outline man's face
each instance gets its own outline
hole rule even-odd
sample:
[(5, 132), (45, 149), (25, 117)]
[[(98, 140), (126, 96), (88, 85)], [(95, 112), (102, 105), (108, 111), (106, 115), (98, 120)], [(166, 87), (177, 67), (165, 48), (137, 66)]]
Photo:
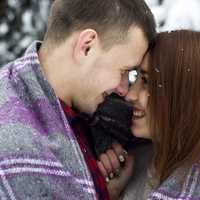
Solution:
[(124, 91), (128, 91), (128, 71), (135, 67), (139, 65), (148, 47), (148, 43), (141, 29), (137, 27), (131, 27), (127, 36), (127, 38), (124, 42), (119, 44), (113, 45), (113, 47), (106, 51), (99, 47), (96, 54), (95, 58), (90, 61), (85, 68), (81, 78), (79, 81), (79, 87), (73, 100), (73, 105), (82, 112), (90, 114), (94, 113), (98, 105), (104, 101), (105, 96), (113, 92), (118, 92), (119, 88), (123, 89)]

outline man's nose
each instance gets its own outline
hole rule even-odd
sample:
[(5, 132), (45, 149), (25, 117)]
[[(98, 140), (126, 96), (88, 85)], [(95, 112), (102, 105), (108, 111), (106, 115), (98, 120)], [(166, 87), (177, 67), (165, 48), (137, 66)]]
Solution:
[(128, 74), (127, 72), (126, 74), (124, 74), (120, 83), (116, 89), (116, 93), (120, 96), (125, 97), (127, 94), (129, 89), (129, 85)]
[(128, 93), (128, 84), (126, 84), (120, 83), (120, 84), (116, 89), (116, 93), (120, 96), (125, 97)]

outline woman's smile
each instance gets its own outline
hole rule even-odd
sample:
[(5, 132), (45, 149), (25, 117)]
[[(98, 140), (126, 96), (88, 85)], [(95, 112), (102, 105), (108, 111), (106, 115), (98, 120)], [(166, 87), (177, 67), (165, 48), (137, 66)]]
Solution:
[(145, 117), (145, 111), (141, 109), (137, 108), (134, 107), (133, 116), (133, 120), (137, 120), (142, 118)]

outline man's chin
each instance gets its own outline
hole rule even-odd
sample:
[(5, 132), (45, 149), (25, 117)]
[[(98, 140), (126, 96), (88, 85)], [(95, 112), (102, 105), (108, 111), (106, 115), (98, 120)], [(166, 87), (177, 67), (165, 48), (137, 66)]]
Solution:
[(80, 109), (80, 112), (85, 114), (89, 116), (92, 116), (95, 112), (97, 108), (98, 107), (94, 107), (92, 108), (91, 106), (90, 108), (86, 108)]
[(92, 116), (95, 112), (96, 111), (98, 106), (97, 106), (93, 108), (92, 108), (88, 111), (88, 115)]

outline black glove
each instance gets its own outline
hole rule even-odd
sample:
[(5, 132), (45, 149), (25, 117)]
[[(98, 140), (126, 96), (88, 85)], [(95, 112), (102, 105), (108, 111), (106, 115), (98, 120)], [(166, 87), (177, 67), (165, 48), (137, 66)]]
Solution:
[(104, 102), (98, 106), (97, 110), (96, 111), (90, 120), (91, 135), (94, 147), (95, 152), (97, 156), (104, 152), (108, 149), (111, 148), (112, 143), (116, 141), (123, 145), (121, 146), (126, 146), (126, 143), (130, 143), (134, 141), (135, 141), (135, 137), (133, 135), (131, 131), (132, 118), (133, 112), (133, 108), (132, 104), (126, 101), (121, 97), (114, 93), (109, 96), (107, 96)]

